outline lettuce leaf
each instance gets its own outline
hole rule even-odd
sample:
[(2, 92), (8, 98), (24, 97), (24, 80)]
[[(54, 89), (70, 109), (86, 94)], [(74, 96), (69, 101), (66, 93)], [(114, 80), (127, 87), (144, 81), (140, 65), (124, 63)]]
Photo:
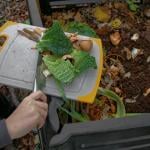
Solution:
[(55, 58), (50, 56), (44, 56), (43, 59), (44, 62), (50, 72), (56, 79), (62, 83), (68, 83), (72, 81), (74, 79), (75, 75), (75, 68), (68, 59), (67, 61), (66, 61), (59, 58)]
[(45, 51), (49, 51), (53, 53), (54, 55), (61, 56), (65, 54), (71, 53), (72, 51), (72, 44), (65, 34), (64, 33), (59, 23), (60, 22), (54, 21), (54, 22), (52, 26), (52, 27), (45, 31), (44, 35), (41, 40), (37, 43), (36, 48), (41, 52)]
[(71, 54), (74, 59), (74, 64), (76, 71), (77, 74), (81, 73), (90, 68), (92, 68), (96, 69), (97, 67), (97, 66), (96, 62), (95, 57), (89, 55), (89, 53), (87, 52), (82, 51), (78, 50), (74, 50)]
[(71, 22), (67, 24), (65, 28), (66, 33), (67, 32), (74, 33), (78, 32), (79, 35), (82, 35), (92, 37), (97, 37), (96, 32), (90, 27), (86, 24), (85, 24), (78, 22)]

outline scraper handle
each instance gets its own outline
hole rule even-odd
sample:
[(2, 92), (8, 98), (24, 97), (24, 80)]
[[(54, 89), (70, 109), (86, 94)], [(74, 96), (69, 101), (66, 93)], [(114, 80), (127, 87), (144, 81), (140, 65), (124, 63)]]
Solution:
[(39, 135), (40, 148), (42, 150), (44, 150), (44, 146), (43, 142), (41, 129), (37, 129), (38, 137)]
[[(37, 128), (37, 132), (39, 137), (40, 146), (40, 150), (44, 150), (44, 147), (42, 135), (42, 130)], [(38, 90), (37, 80), (35, 78), (34, 85), (33, 92), (37, 92)]]

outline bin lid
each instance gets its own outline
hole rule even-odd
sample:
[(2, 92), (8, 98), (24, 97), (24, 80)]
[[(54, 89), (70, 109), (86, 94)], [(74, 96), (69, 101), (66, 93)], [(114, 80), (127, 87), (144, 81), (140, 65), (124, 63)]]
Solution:
[(89, 122), (81, 123), (66, 124), (62, 129), (61, 132), (53, 136), (49, 141), (50, 150), (149, 150), (150, 148), (150, 121), (149, 123), (150, 115), (148, 114), (144, 114), (142, 115), (129, 117), (113, 119), (109, 119), (98, 121)]

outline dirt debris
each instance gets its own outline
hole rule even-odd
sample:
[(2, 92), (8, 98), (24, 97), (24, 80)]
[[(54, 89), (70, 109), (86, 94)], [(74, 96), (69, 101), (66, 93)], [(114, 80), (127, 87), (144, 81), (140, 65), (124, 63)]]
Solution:
[(28, 13), (27, 8), (26, 0), (1, 0), (0, 3), (0, 25), (1, 25), (7, 20), (8, 20), (20, 23), (23, 22), (25, 22), (29, 17)]

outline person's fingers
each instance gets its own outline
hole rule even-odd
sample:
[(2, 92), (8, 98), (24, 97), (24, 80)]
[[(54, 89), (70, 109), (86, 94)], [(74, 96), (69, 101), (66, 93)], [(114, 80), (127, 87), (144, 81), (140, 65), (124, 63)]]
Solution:
[(41, 117), (45, 119), (47, 116), (47, 111), (46, 111), (43, 109), (37, 106), (36, 107), (36, 108)]
[(36, 106), (46, 111), (47, 113), (48, 109), (48, 104), (44, 102), (39, 101), (35, 101)]
[(36, 100), (40, 100), (46, 102), (47, 102), (47, 98), (43, 92), (41, 91), (36, 91), (38, 92), (31, 93), (29, 96), (34, 99)]
[(48, 107), (47, 103), (38, 101), (31, 100), (28, 102), (28, 106), (29, 110), (28, 112), (30, 116), (30, 117), (34, 116), (38, 117), (36, 116), (39, 115), (39, 113), (42, 118), (46, 118), (48, 111)]
[(38, 112), (36, 116), (36, 121), (37, 119), (36, 123), (37, 121), (35, 128), (39, 128), (38, 129), (42, 127), (43, 126), (45, 122), (45, 118), (41, 117), (41, 114)]
[(42, 128), (45, 123), (45, 120), (41, 120), (38, 126), (37, 127), (38, 129)]
[(46, 111), (43, 109), (37, 106), (36, 105), (35, 110), (36, 110), (34, 114), (35, 118), (36, 126), (37, 128), (41, 128), (44, 124), (47, 116), (47, 111)]

